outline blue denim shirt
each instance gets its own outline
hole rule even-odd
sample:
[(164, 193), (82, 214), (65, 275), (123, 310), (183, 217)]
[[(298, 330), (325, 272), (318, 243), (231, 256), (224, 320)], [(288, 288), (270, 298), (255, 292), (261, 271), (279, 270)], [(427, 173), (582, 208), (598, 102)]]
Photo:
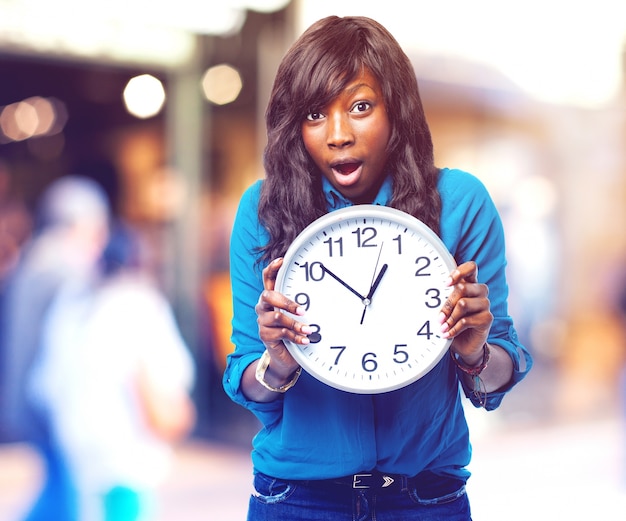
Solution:
[[(240, 388), (241, 377), (247, 366), (259, 359), (264, 347), (259, 337), (255, 306), (263, 289), (262, 268), (257, 262), (257, 248), (267, 243), (268, 233), (259, 222), (257, 213), (261, 184), (261, 180), (249, 188), (242, 197), (231, 236), (230, 261), (234, 311), (232, 339), (236, 349), (228, 357), (223, 383), (227, 394), (235, 401), (254, 413), (263, 425), (253, 441), (252, 461), (255, 469), (271, 476), (286, 479), (327, 479), (375, 469), (385, 472), (413, 476), (424, 470), (463, 479), (469, 476), (467, 469), (471, 454), (468, 429), (463, 410), (460, 380), (454, 364), (447, 355), (425, 376), (402, 389), (375, 395), (353, 394), (332, 388), (303, 372), (296, 385), (272, 403), (258, 403), (247, 400)], [(527, 374), (532, 364), (530, 353), (519, 343), (507, 306), (508, 288), (505, 276), (505, 248), (502, 224), (496, 208), (483, 184), (471, 174), (458, 170), (441, 169), (438, 186), (442, 199), (441, 238), (459, 264), (473, 259), (479, 266), (479, 281), (489, 286), (491, 309), (494, 319), (488, 341), (507, 350), (515, 363), (513, 376), (508, 386), (488, 395), (485, 408), (498, 408), (504, 395)], [(324, 189), (330, 211), (353, 204), (324, 181)], [(387, 177), (373, 204), (387, 205), (392, 193), (392, 179)], [(478, 400), (466, 389), (465, 394), (478, 406)]]

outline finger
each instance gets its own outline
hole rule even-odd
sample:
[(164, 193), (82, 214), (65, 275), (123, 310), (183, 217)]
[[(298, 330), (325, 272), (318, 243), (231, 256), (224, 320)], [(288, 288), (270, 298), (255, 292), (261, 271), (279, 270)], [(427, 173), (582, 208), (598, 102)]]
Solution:
[(457, 284), (456, 284), (453, 290), (446, 300), (440, 311), (439, 318), (439, 322), (443, 324), (451, 315), (458, 302), (463, 298), (487, 298), (489, 294), (489, 290), (488, 285), (476, 283), (466, 283), (462, 282)]
[(276, 291), (264, 290), (261, 294), (255, 309), (256, 309), (257, 315), (263, 312), (278, 310), (283, 310), (295, 315), (303, 316), (305, 312), (305, 308), (288, 298), (284, 295)]
[(491, 326), (493, 320), (493, 316), (490, 311), (490, 301), (486, 298), (462, 298), (456, 304), (450, 315), (442, 324), (441, 330), (445, 337), (453, 337), (466, 330), (472, 328), (487, 332)]
[(449, 278), (447, 282), (449, 286), (457, 284), (462, 281), (473, 282), (478, 282), (478, 268), (477, 264), (473, 261), (469, 261), (460, 265), (454, 270), (451, 273)]
[(311, 342), (307, 334), (301, 334), (295, 331), (287, 329), (282, 330), (283, 336), (280, 338), (284, 341), (290, 341), (293, 343), (301, 345), (307, 345)]
[(461, 282), (456, 284), (448, 299), (449, 300), (457, 301), (462, 298), (478, 298), (487, 297), (489, 294), (489, 290), (487, 284)]
[(269, 349), (275, 349), (279, 347), (284, 347), (284, 342), (289, 341), (296, 344), (303, 345), (308, 345), (310, 341), (309, 337), (304, 334), (300, 334), (294, 331), (284, 328), (283, 329), (269, 328), (265, 329), (261, 328), (259, 330), (261, 339), (264, 345)]
[(485, 341), (488, 335), (493, 319), (492, 315), (488, 310), (486, 312), (463, 317), (452, 325), (447, 331), (442, 332), (442, 336), (445, 338), (457, 338), (463, 333), (469, 333), (473, 336), (483, 338), (480, 343)]
[(288, 315), (278, 311), (273, 311), (260, 314), (257, 319), (259, 326), (265, 328), (279, 330), (280, 335), (285, 332), (281, 330), (293, 331), (297, 334), (307, 335), (314, 331), (312, 327), (297, 320)]
[(268, 266), (263, 270), (263, 280), (264, 288), (268, 290), (274, 290), (275, 286), (276, 279), (280, 268), (283, 262), (283, 258), (277, 258), (270, 262)]
[(287, 315), (278, 311), (273, 312), (265, 313), (259, 315), (257, 320), (259, 327), (259, 333), (261, 338), (264, 343), (274, 345), (279, 343), (283, 340), (289, 340), (301, 344), (309, 344), (308, 336), (313, 330), (311, 327), (298, 321)]

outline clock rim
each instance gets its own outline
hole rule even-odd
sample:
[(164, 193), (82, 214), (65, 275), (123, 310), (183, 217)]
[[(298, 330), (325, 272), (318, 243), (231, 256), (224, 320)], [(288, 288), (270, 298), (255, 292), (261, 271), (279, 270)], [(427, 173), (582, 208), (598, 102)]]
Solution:
[[(284, 261), (277, 275), (275, 289), (281, 293), (286, 271), (285, 265), (290, 264), (290, 260), (305, 242), (328, 226), (343, 221), (361, 218), (383, 218), (395, 221), (417, 231), (433, 245), (442, 257), (445, 265), (452, 271), (457, 267), (456, 261), (439, 236), (422, 221), (407, 213), (392, 207), (372, 204), (359, 204), (338, 209), (325, 214), (314, 221), (302, 230), (290, 245), (283, 257)], [(401, 382), (374, 389), (367, 389), (345, 385), (332, 381), (316, 370), (312, 370), (307, 358), (304, 354), (300, 345), (288, 340), (284, 340), (284, 344), (294, 358), (307, 373), (317, 380), (335, 389), (357, 394), (372, 395), (385, 393), (400, 389), (412, 384), (426, 375), (437, 365), (448, 351), (453, 339), (448, 339), (442, 346), (439, 353), (431, 362), (410, 378)]]

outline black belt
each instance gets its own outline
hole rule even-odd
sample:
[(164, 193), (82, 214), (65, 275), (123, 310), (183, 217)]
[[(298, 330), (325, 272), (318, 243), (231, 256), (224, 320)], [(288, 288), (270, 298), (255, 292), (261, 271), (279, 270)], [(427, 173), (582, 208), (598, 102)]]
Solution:
[(403, 475), (384, 473), (377, 471), (369, 471), (338, 478), (318, 481), (309, 481), (308, 483), (324, 486), (335, 485), (348, 487), (352, 489), (372, 489), (378, 491), (388, 491), (414, 487), (421, 498), (430, 499), (440, 497), (457, 492), (465, 485), (465, 481), (458, 478), (439, 475), (429, 471), (425, 471), (413, 477), (408, 477)]
[(330, 480), (327, 480), (337, 484), (347, 486), (354, 489), (386, 489), (390, 487), (396, 488), (399, 487), (406, 486), (408, 479), (406, 476), (376, 472), (365, 472)]

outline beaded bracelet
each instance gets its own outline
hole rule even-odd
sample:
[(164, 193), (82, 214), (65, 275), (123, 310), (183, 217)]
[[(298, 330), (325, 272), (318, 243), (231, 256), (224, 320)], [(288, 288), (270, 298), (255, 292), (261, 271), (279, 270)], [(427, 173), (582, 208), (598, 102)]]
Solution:
[(474, 377), (480, 375), (485, 368), (486, 368), (490, 358), (490, 351), (489, 347), (486, 342), (483, 346), (483, 357), (481, 363), (477, 366), (469, 366), (462, 362), (459, 356), (452, 351), (450, 351), (451, 356), (453, 360), (457, 367), (467, 374)]
[(483, 357), (481, 362), (478, 366), (472, 367), (468, 366), (460, 361), (460, 357), (450, 350), (451, 356), (456, 366), (462, 371), (472, 377), (473, 383), (472, 393), (479, 403), (480, 407), (485, 407), (487, 402), (487, 392), (484, 383), (480, 377), (480, 375), (487, 366), (490, 356), (490, 348), (486, 342), (483, 346)]

